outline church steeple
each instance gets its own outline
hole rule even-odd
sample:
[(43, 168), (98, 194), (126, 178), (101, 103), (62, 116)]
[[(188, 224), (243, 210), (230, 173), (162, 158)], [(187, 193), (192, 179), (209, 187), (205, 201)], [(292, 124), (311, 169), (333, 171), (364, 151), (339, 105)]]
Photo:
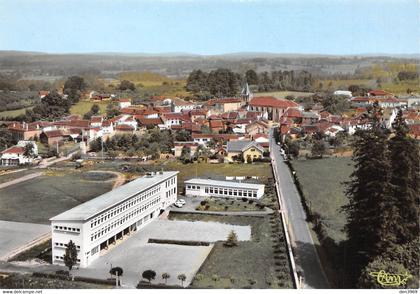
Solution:
[(253, 98), (253, 94), (250, 89), (248, 84), (247, 81), (241, 91), (241, 96), (242, 100), (248, 104), (251, 99)]

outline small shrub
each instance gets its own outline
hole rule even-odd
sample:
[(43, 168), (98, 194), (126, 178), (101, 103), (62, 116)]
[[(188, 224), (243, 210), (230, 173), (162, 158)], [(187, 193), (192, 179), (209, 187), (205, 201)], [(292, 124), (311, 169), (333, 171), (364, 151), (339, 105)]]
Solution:
[(204, 209), (206, 210), (209, 210), (210, 206), (208, 203), (207, 206), (206, 204)]
[(242, 197), (242, 201), (245, 202), (247, 202), (248, 199), (246, 197)]
[(200, 203), (200, 205), (204, 206), (209, 202), (206, 200), (202, 200)]
[(220, 278), (217, 274), (213, 274), (215, 275), (212, 275), (211, 279), (216, 282), (217, 281), (221, 280), (220, 279)]
[(251, 199), (247, 202), (250, 204), (253, 204), (254, 202), (255, 201)]
[(228, 210), (228, 206), (225, 206), (224, 209), (226, 212)]

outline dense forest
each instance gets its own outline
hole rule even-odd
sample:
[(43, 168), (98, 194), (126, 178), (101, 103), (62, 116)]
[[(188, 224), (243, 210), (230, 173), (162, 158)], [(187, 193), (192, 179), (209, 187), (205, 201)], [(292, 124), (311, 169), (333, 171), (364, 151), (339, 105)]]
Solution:
[(187, 79), (187, 83), (186, 87), (188, 91), (200, 97), (214, 96), (219, 97), (234, 96), (239, 93), (242, 85), (246, 82), (260, 92), (289, 90), (290, 91), (308, 91), (312, 90), (313, 79), (311, 74), (306, 71), (278, 71), (256, 73), (253, 69), (246, 71), (244, 76), (227, 69), (218, 69), (209, 72), (205, 72), (201, 70), (195, 70), (191, 72)]

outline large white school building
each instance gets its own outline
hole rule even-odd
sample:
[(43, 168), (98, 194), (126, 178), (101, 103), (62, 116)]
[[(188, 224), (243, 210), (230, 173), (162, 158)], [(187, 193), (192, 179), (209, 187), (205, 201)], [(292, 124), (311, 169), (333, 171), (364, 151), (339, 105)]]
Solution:
[(115, 244), (118, 238), (123, 240), (123, 236), (138, 230), (147, 224), (153, 219), (158, 217), (161, 212), (177, 200), (177, 177), (178, 171), (152, 173), (137, 179), (60, 214), (50, 219), (52, 232), (52, 256), (53, 264), (64, 265), (63, 257), (65, 253), (66, 246), (71, 239), (75, 244), (78, 254), (77, 267), (87, 267), (91, 262), (99, 257), (102, 250), (106, 250), (110, 244)]
[(260, 199), (264, 195), (264, 191), (265, 185), (232, 181), (225, 181), (206, 179), (194, 178), (184, 182), (185, 186), (185, 195), (188, 196), (216, 197), (237, 198), (242, 198), (244, 197), (254, 199)]

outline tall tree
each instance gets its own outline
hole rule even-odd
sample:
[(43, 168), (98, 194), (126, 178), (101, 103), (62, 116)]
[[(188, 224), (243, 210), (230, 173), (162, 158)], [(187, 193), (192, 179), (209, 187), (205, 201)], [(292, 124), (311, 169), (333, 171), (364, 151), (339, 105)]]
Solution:
[(348, 219), (345, 228), (348, 238), (347, 251), (351, 266), (348, 270), (350, 280), (355, 283), (360, 275), (362, 269), (374, 258), (395, 242), (396, 234), (395, 230), (398, 225), (396, 218), (396, 210), (394, 201), (390, 194), (391, 189), (389, 184), (390, 172), (390, 165), (388, 160), (387, 141), (387, 134), (381, 127), (381, 110), (376, 102), (370, 111), (369, 116), (371, 120), (371, 129), (356, 131), (353, 145), (353, 160), (355, 164), (355, 169), (351, 175), (351, 179), (347, 184), (347, 189), (346, 193), (349, 199), (349, 203), (343, 207), (347, 214)]
[(245, 78), (248, 84), (253, 85), (257, 85), (258, 83), (258, 77), (257, 73), (253, 70), (251, 69), (245, 72)]
[(66, 81), (64, 85), (64, 94), (68, 95), (68, 99), (71, 104), (75, 104), (79, 101), (81, 96), (81, 92), (86, 89), (87, 85), (82, 77), (78, 76), (70, 76)]
[(26, 121), (31, 121), (43, 119), (50, 119), (50, 120), (54, 119), (61, 118), (65, 115), (69, 114), (70, 105), (69, 100), (65, 99), (55, 91), (45, 96), (40, 102), (35, 105), (33, 109), (26, 110)]
[(399, 211), (398, 215), (400, 224), (399, 228), (398, 241), (399, 244), (410, 242), (419, 236), (420, 194), (420, 149), (418, 143), (412, 138), (408, 136), (409, 129), (404, 120), (402, 110), (399, 110), (393, 126), (395, 136), (389, 140), (390, 161), (392, 173), (390, 180), (393, 196)]
[(76, 246), (72, 240), (70, 240), (66, 247), (64, 257), (63, 255), (65, 265), (69, 268), (69, 271), (71, 271), (73, 267), (77, 262), (77, 251)]

